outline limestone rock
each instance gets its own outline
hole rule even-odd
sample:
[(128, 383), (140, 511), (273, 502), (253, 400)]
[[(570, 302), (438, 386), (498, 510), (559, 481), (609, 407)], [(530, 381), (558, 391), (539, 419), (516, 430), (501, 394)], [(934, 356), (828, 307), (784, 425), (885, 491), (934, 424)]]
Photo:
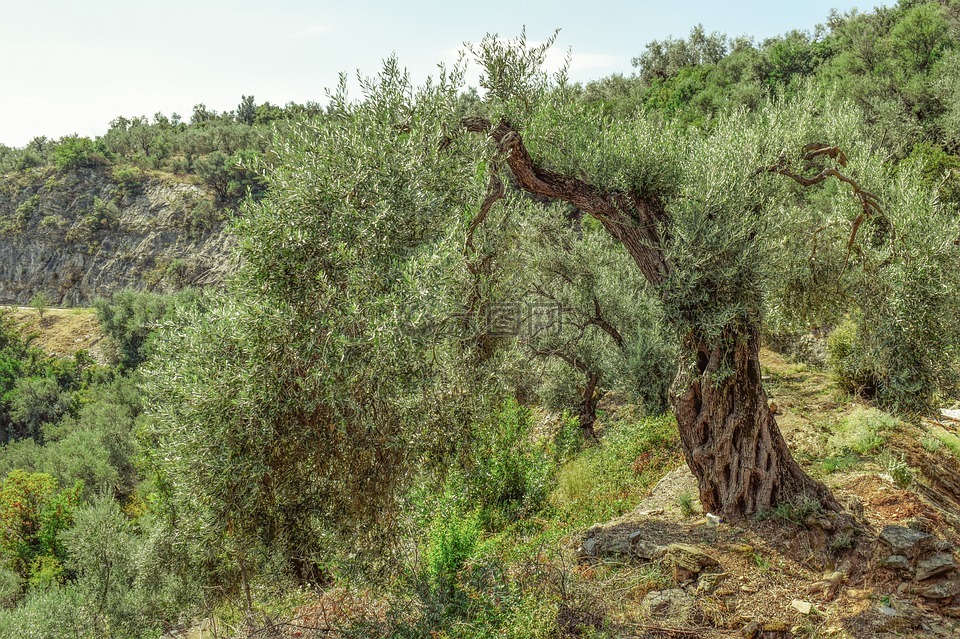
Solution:
[(641, 608), (646, 615), (652, 618), (669, 618), (673, 624), (679, 624), (688, 619), (693, 611), (694, 600), (682, 590), (675, 588), (659, 591), (649, 592), (642, 601)]
[(945, 579), (925, 588), (920, 589), (918, 592), (919, 596), (929, 599), (945, 599), (954, 597), (960, 593), (960, 580), (950, 579)]
[(933, 546), (935, 540), (930, 534), (909, 528), (898, 526), (888, 525), (883, 528), (880, 534), (880, 539), (890, 546), (894, 555), (901, 555), (910, 558), (915, 558), (930, 550)]
[(728, 576), (727, 573), (709, 569), (701, 573), (697, 582), (697, 591), (701, 594), (710, 594), (714, 593)]
[(745, 639), (754, 639), (760, 635), (761, 631), (761, 626), (758, 621), (754, 620), (745, 625), (740, 631), (739, 635)]
[(938, 553), (917, 563), (915, 577), (919, 581), (925, 580), (942, 574), (954, 568), (955, 563), (952, 555), (947, 553)]
[(809, 615), (813, 609), (812, 603), (805, 601), (795, 599), (791, 601), (791, 606), (799, 612), (804, 615)]
[(668, 545), (664, 552), (664, 556), (669, 564), (673, 567), (674, 579), (679, 583), (695, 578), (705, 568), (713, 566), (719, 566), (719, 562), (713, 557), (694, 545), (676, 543)]
[(0, 224), (0, 304), (24, 305), (41, 289), (51, 295), (54, 306), (89, 306), (95, 297), (105, 297), (126, 287), (142, 291), (171, 292), (188, 285), (216, 284), (225, 280), (234, 269), (230, 255), (234, 240), (226, 229), (228, 213), (212, 207), (212, 196), (200, 186), (176, 179), (145, 176), (134, 186), (121, 182), (104, 168), (85, 168), (62, 173), (41, 169), (0, 176), (0, 221), (17, 220), (13, 226)]
[(881, 563), (882, 566), (896, 570), (907, 571), (910, 569), (910, 561), (905, 555), (892, 555), (885, 558)]

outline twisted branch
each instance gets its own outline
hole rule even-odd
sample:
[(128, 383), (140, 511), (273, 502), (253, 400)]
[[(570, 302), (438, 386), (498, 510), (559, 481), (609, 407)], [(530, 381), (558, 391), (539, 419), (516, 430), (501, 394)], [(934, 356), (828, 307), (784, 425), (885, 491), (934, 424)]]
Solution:
[[(850, 186), (861, 207), (861, 212), (853, 221), (843, 266), (838, 279), (846, 272), (852, 250), (860, 227), (865, 220), (875, 214), (885, 217), (877, 196), (863, 188), (857, 181), (833, 167), (829, 167), (810, 177), (806, 177), (792, 170), (790, 161), (782, 155), (776, 163), (759, 169), (758, 172), (768, 172), (780, 174), (790, 178), (805, 187), (817, 185), (832, 177)], [(846, 156), (839, 147), (816, 143), (804, 145), (805, 154), (802, 159), (810, 161), (822, 156), (828, 156), (844, 167), (848, 164)]]

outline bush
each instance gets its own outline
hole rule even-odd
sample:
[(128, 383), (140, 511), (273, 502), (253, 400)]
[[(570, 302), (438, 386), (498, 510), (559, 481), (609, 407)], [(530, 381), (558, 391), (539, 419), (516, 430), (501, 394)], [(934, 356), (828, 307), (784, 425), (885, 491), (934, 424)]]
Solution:
[(23, 579), (30, 579), (34, 568), (49, 571), (52, 565), (48, 562), (35, 563), (39, 558), (47, 557), (62, 563), (66, 556), (60, 535), (72, 524), (74, 511), (79, 501), (82, 485), (78, 484), (69, 489), (58, 491), (56, 480), (49, 475), (41, 473), (28, 473), (21, 470), (14, 470), (0, 484), (0, 559), (7, 568), (14, 571)]
[(844, 390), (868, 397), (875, 396), (879, 385), (879, 373), (867, 350), (858, 338), (857, 326), (851, 319), (845, 319), (827, 337), (827, 362), (837, 381)]
[(481, 532), (479, 510), (464, 514), (453, 512), (441, 513), (431, 524), (429, 532), (429, 542), (426, 552), (427, 572), (432, 584), (441, 589), (450, 589), (455, 584), (458, 573), (469, 559), (476, 553), (481, 539)]
[(133, 291), (128, 289), (117, 292), (110, 299), (98, 298), (94, 303), (98, 319), (105, 334), (109, 336), (117, 346), (120, 354), (119, 363), (122, 368), (131, 369), (136, 367), (145, 360), (150, 351), (149, 338), (161, 321), (175, 304), (195, 297), (195, 291), (183, 291), (175, 296)]
[(54, 162), (59, 170), (70, 170), (107, 164), (107, 159), (94, 141), (89, 138), (72, 136), (63, 138), (53, 151)]
[(487, 530), (497, 530), (526, 514), (536, 512), (545, 503), (553, 467), (552, 461), (543, 451), (543, 442), (535, 442), (533, 438), (533, 419), (531, 411), (511, 398), (489, 420), (476, 425), (474, 434), (473, 462), (458, 479), (462, 486), (453, 488), (455, 493), (461, 493), (465, 504), (472, 504), (480, 509), (480, 521)]

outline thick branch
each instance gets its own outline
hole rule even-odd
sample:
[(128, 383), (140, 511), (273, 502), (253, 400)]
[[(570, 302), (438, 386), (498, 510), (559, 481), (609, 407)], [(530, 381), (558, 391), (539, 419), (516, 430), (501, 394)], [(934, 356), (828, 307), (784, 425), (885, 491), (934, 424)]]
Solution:
[(669, 273), (669, 267), (664, 257), (661, 242), (661, 228), (668, 220), (662, 203), (654, 197), (645, 198), (629, 193), (603, 191), (594, 185), (574, 177), (561, 174), (541, 166), (532, 159), (519, 133), (507, 122), (501, 120), (495, 127), (485, 118), (473, 117), (462, 121), (468, 131), (487, 134), (500, 148), (520, 187), (534, 195), (569, 202), (599, 220), (610, 234), (622, 242), (648, 281), (655, 286), (664, 281)]

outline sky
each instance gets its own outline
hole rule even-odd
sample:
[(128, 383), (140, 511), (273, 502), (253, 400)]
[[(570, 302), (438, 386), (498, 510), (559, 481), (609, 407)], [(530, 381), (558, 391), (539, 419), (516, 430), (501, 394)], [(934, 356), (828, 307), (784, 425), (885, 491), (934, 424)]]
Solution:
[(731, 1), (485, 0), (481, 2), (376, 0), (270, 0), (0, 0), (0, 144), (21, 147), (35, 136), (101, 135), (115, 117), (179, 113), (187, 120), (197, 102), (217, 111), (234, 110), (243, 95), (253, 95), (258, 103), (325, 102), (327, 88), (335, 87), (340, 73), (376, 75), (383, 59), (393, 54), (418, 82), (436, 71), (438, 62), (453, 63), (464, 42), (479, 42), (488, 32), (514, 38), (525, 26), (528, 41), (542, 41), (561, 29), (551, 61), (557, 66), (572, 49), (571, 80), (584, 81), (633, 70), (630, 62), (650, 40), (686, 36), (695, 24), (732, 36), (749, 35), (758, 41), (793, 29), (810, 30), (827, 19), (830, 9), (871, 11), (880, 0)]

